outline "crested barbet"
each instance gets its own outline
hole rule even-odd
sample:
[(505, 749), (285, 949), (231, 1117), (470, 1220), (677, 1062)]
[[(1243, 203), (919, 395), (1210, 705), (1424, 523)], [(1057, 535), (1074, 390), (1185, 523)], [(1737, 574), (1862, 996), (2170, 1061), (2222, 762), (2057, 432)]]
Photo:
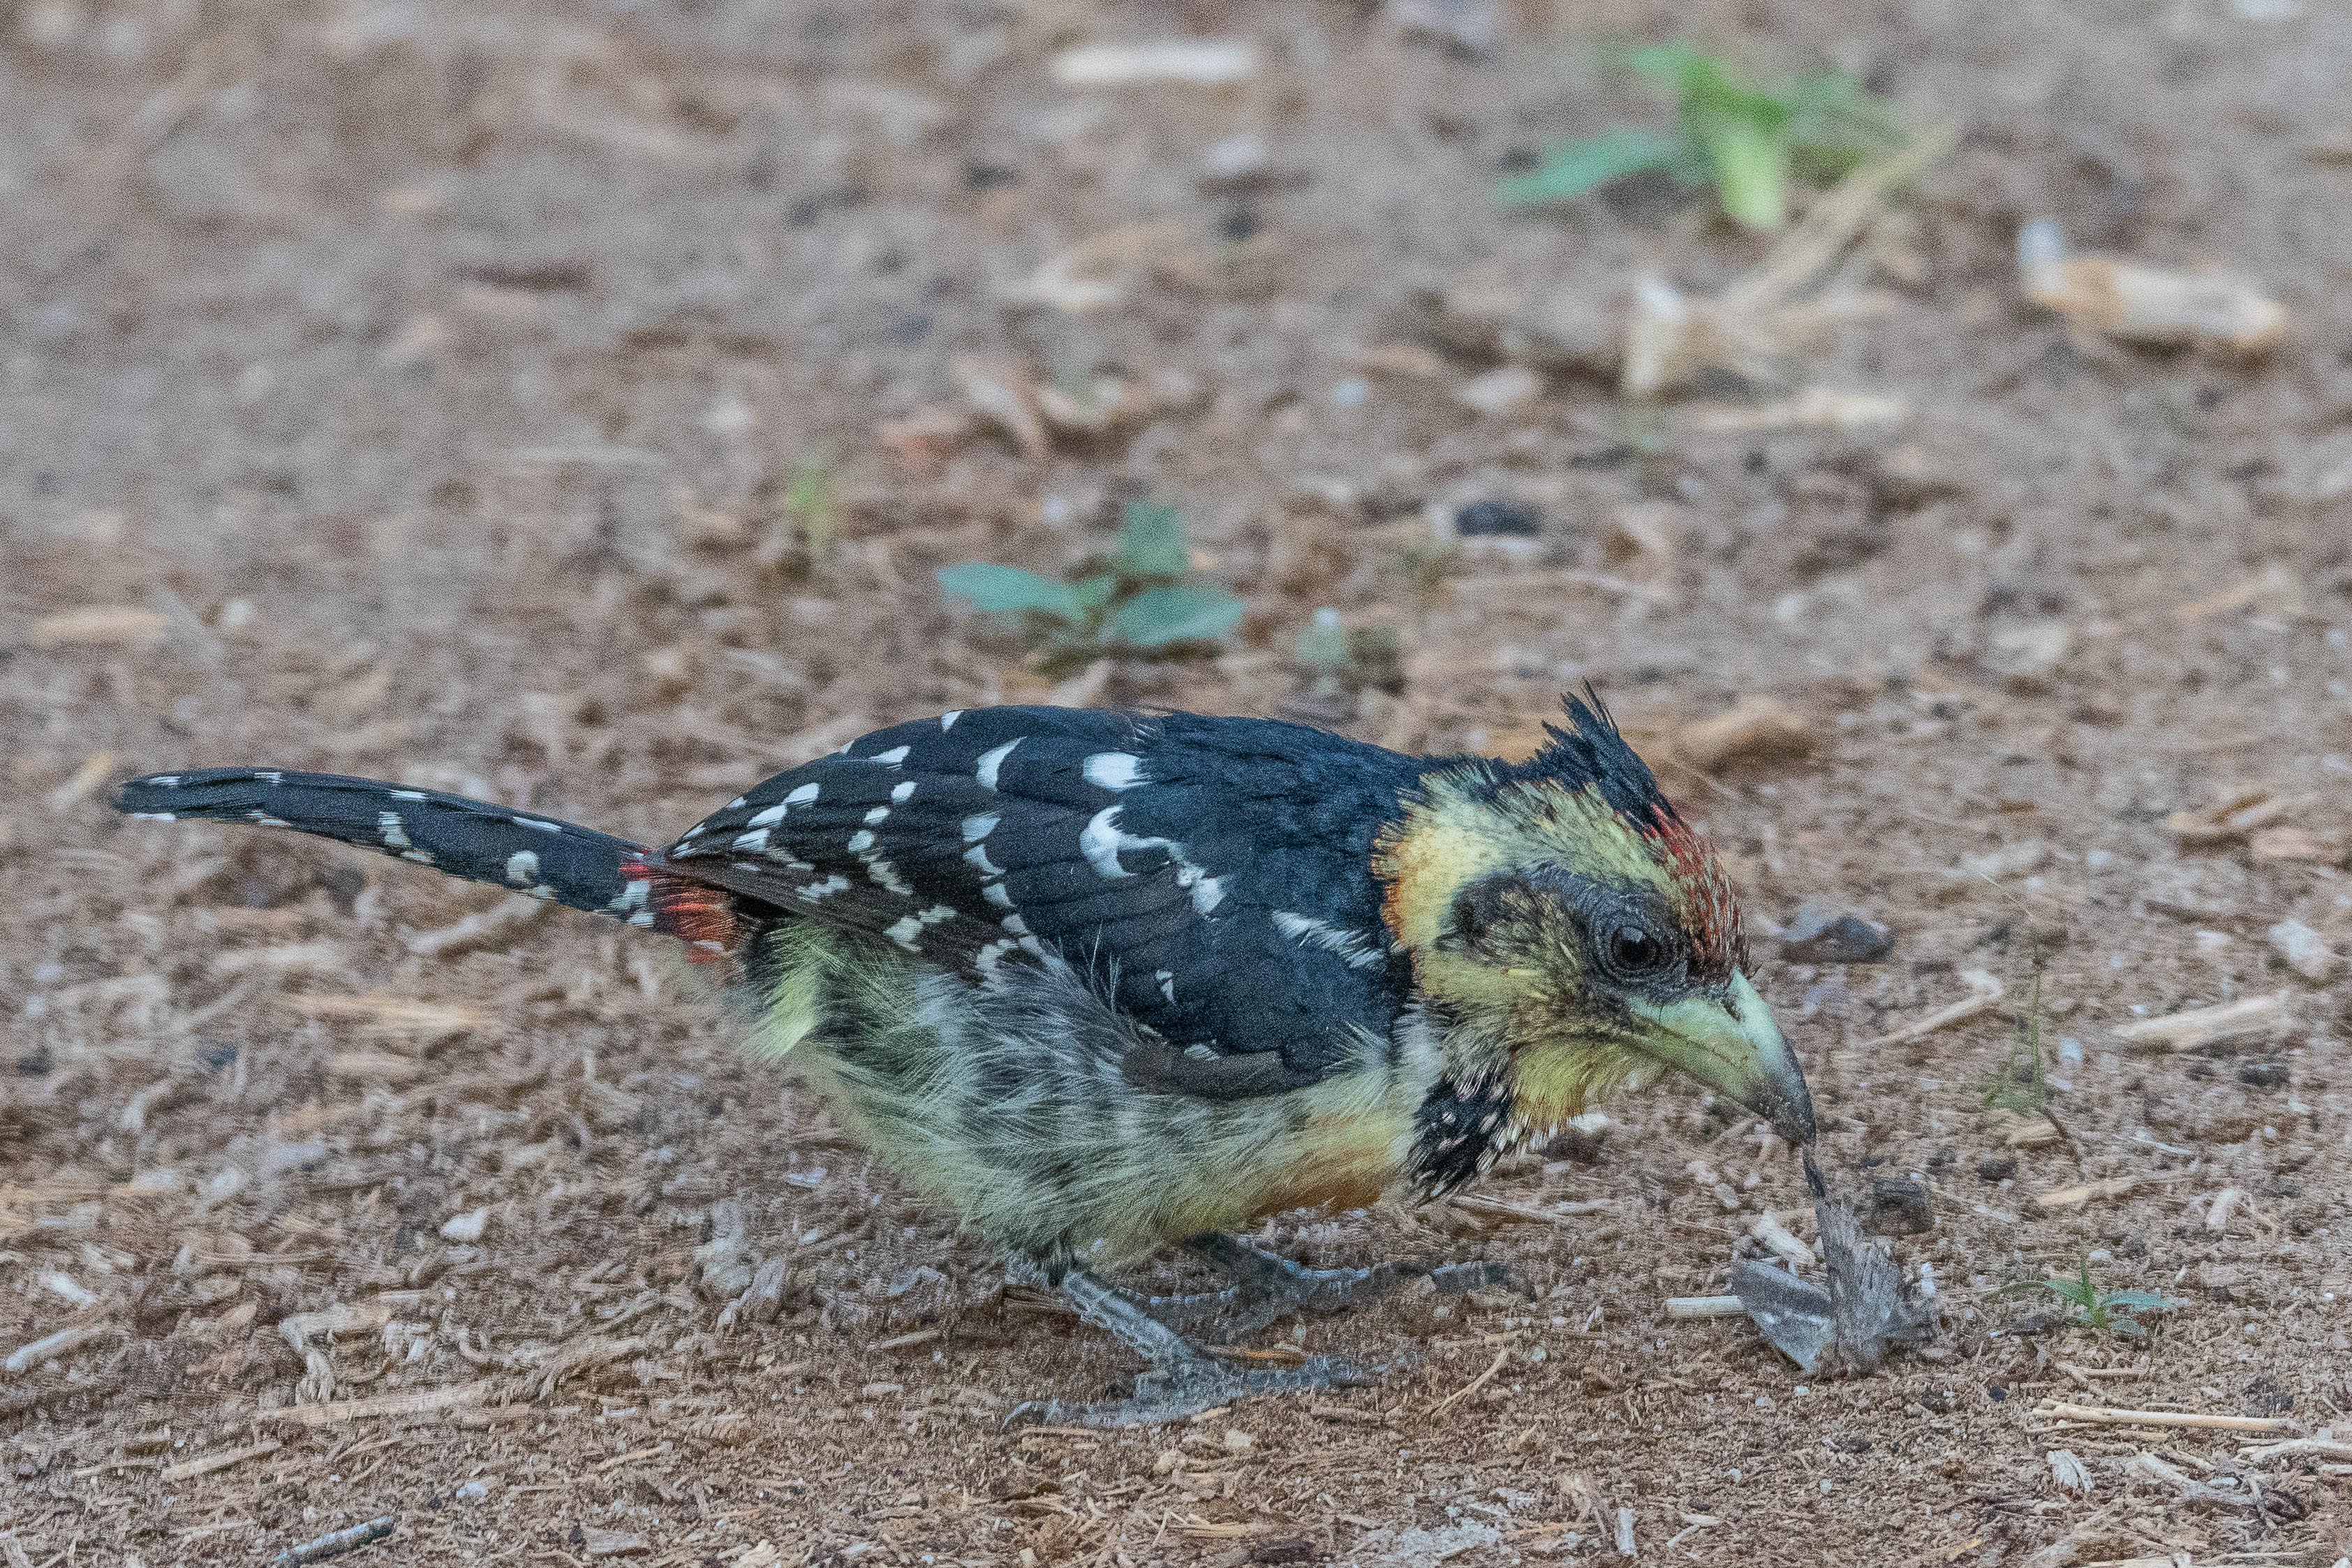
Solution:
[[(1307, 1270), (1232, 1235), (1280, 1210), (1442, 1195), (1608, 1095), (1675, 1072), (1754, 1111), (1791, 1143), (1811, 1142), (1814, 1115), (1801, 1068), (1752, 983), (1733, 891), (1704, 837), (1677, 814), (1597, 700), (1569, 700), (1568, 721), (1529, 761), (1407, 756), (1303, 726), (1255, 719), (1015, 707), (962, 710), (886, 728), (753, 787), (659, 849), (511, 808), (390, 784), (265, 768), (179, 771), (131, 781), (117, 804), (137, 818), (240, 820), (322, 836), (682, 939), (749, 993), (757, 1050), (797, 1068), (878, 1160), (1002, 1252), (1019, 1278), (1052, 1287), (1153, 1363), (1129, 1403), (1040, 1415), (1106, 1422), (1171, 1416), (1248, 1392), (1339, 1380), (1340, 1363), (1245, 1371), (1203, 1354), (1170, 1324), (1202, 1307), (1262, 1324), (1290, 1310), (1340, 1306), (1421, 1271), (1452, 1289), (1494, 1277), (1481, 1268)], [(1201, 1298), (1139, 1298), (1101, 1277), (1173, 1243), (1233, 1273), (1234, 1288)]]

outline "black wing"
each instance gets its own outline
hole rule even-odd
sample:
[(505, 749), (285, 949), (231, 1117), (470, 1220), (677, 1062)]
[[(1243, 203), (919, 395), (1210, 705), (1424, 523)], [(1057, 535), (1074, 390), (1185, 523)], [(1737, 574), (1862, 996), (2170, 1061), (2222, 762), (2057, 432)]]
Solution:
[(1359, 1054), (1358, 1030), (1384, 1037), (1403, 1002), (1409, 970), (1390, 950), (1370, 863), (1373, 837), (1421, 770), (1410, 759), (1304, 727), (1265, 721), (1033, 708), (968, 710), (886, 729), (759, 785), (658, 853), (655, 865), (803, 914), (887, 937), (913, 953), (981, 979), (1003, 966), (1059, 959), (1087, 971), (1118, 1005), (1168, 1043), (1164, 1061), (1129, 1063), (1129, 1074), (1220, 1097), (1274, 1092), (1314, 1081)]

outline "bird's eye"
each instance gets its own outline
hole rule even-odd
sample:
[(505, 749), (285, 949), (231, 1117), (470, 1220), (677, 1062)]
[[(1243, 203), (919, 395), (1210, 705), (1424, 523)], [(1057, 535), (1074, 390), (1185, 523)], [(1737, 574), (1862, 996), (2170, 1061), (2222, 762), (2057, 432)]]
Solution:
[(1619, 973), (1629, 976), (1642, 976), (1654, 973), (1667, 966), (1668, 955), (1665, 944), (1640, 926), (1625, 925), (1615, 929), (1607, 939), (1607, 949), (1610, 966)]

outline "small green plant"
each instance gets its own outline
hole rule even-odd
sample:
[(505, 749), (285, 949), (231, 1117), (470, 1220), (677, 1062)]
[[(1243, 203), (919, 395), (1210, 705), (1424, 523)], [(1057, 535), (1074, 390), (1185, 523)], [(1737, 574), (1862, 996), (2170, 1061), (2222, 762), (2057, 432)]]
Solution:
[(2067, 1322), (2094, 1331), (2134, 1339), (2146, 1338), (2147, 1330), (2133, 1314), (2150, 1314), (2169, 1311), (2180, 1304), (2157, 1291), (2132, 1289), (2111, 1291), (2102, 1289), (2093, 1277), (2087, 1248), (2082, 1252), (2076, 1278), (2015, 1282), (2000, 1289), (2001, 1295), (2047, 1290), (2068, 1304)]
[(1981, 1101), (1988, 1110), (2003, 1110), (2025, 1116), (2046, 1114), (2049, 1095), (2043, 1039), (2042, 986), (2044, 961), (2037, 951), (2031, 977), (2025, 1009), (2017, 1019), (2011, 1047), (2007, 1057), (1988, 1080)]
[(835, 502), (830, 473), (824, 462), (814, 456), (802, 458), (793, 467), (783, 498), (784, 510), (814, 565), (822, 570), (831, 566), (838, 543)]
[(1239, 597), (1192, 573), (1182, 519), (1171, 506), (1138, 500), (1125, 506), (1118, 541), (1112, 549), (1083, 561), (1058, 579), (990, 562), (966, 562), (940, 569), (937, 577), (946, 595), (1017, 627), (1037, 646), (1039, 665), (1049, 673), (1074, 668), (1114, 654), (1147, 658), (1168, 657), (1223, 640), (1236, 626), (1245, 608)]
[(1772, 231), (1786, 224), (1792, 180), (1822, 186), (1835, 182), (1874, 153), (1893, 150), (1904, 141), (1886, 101), (1869, 93), (1847, 72), (1815, 73), (1785, 83), (1764, 86), (1730, 61), (1684, 42), (1623, 50), (1616, 62), (1675, 102), (1677, 121), (1673, 134), (1624, 126), (1553, 148), (1534, 170), (1501, 183), (1496, 195), (1506, 205), (1521, 205), (1571, 200), (1628, 175), (1661, 171), (1689, 190), (1713, 184), (1726, 216), (1748, 227)]
[(1369, 688), (1393, 690), (1402, 686), (1399, 643), (1394, 630), (1381, 626), (1346, 627), (1338, 610), (1328, 606), (1317, 609), (1296, 640), (1294, 659), (1307, 685), (1306, 697), (1329, 705)]

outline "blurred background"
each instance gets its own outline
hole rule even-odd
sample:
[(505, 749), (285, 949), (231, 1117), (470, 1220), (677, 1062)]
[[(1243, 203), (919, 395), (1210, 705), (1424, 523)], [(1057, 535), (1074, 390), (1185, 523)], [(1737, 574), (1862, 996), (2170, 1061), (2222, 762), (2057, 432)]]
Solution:
[[(0, 5), (0, 819), (14, 918), (0, 925), (1, 1562), (241, 1562), (381, 1513), (401, 1523), (365, 1560), (683, 1563), (1510, 1562), (1534, 1556), (1763, 1562), (2334, 1561), (2351, 1510), (2344, 1447), (2251, 1452), (2242, 1435), (2059, 1427), (2047, 1398), (2184, 1406), (2315, 1431), (2351, 1406), (2346, 1024), (2352, 731), (2352, 19), (2323, 0), (1646, 5), (1544, 0), (255, 5), (11, 0)], [(1125, 1364), (895, 1193), (803, 1094), (734, 1054), (734, 1027), (666, 952), (322, 845), (112, 821), (104, 793), (133, 769), (248, 762), (397, 777), (659, 840), (764, 775), (894, 720), (1006, 700), (1134, 704), (1299, 718), (1398, 748), (1517, 753), (1590, 680), (1733, 863), (1769, 995), (1817, 1085), (1827, 1152), (1948, 1291), (1946, 1345), (1875, 1380), (1801, 1387), (1741, 1322), (1666, 1321), (1664, 1299), (1710, 1294), (1768, 1216), (1811, 1234), (1795, 1173), (1734, 1110), (1674, 1094), (1624, 1107), (1502, 1171), (1487, 1206), (1294, 1219), (1272, 1237), (1320, 1261), (1476, 1250), (1511, 1261), (1539, 1297), (1415, 1304), (1305, 1330), (1309, 1345), (1412, 1364), (1382, 1389), (1107, 1439), (1000, 1436), (1012, 1402), (1106, 1389)], [(2077, 1271), (2164, 1300), (2137, 1339), (1998, 1290)]]

